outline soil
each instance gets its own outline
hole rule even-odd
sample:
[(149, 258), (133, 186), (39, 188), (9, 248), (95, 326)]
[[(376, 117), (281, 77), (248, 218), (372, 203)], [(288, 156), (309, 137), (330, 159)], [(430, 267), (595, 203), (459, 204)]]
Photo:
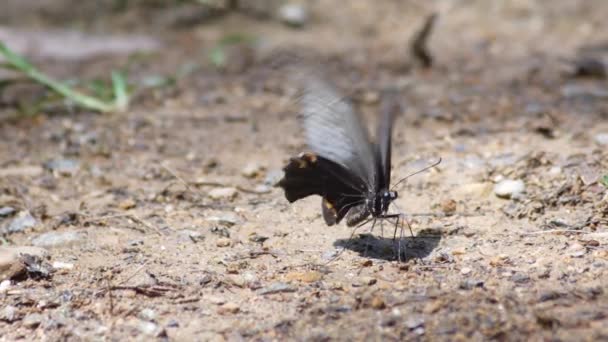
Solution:
[[(0, 132), (0, 205), (31, 213), (37, 224), (17, 232), (5, 231), (17, 214), (1, 217), (4, 244), (15, 246), (39, 245), (48, 248), (54, 271), (39, 270), (13, 280), (0, 292), (0, 333), (2, 340), (202, 340), (608, 340), (608, 203), (601, 177), (607, 173), (608, 85), (603, 76), (575, 75), (579, 56), (608, 56), (608, 4), (604, 1), (460, 1), (456, 3), (400, 1), (352, 1), (345, 5), (326, 0), (307, 3), (312, 19), (298, 30), (256, 13), (239, 12), (179, 21), (186, 5), (146, 7), (142, 5), (103, 11), (65, 1), (45, 4), (20, 20), (5, 18), (13, 29), (73, 28), (89, 34), (147, 34), (162, 42), (162, 49), (136, 57), (110, 55), (76, 61), (31, 57), (42, 69), (61, 79), (106, 78), (109, 70), (126, 66), (137, 91), (126, 113), (99, 114), (60, 105), (38, 111), (37, 115), (14, 118), (18, 103), (41, 96), (41, 88), (2, 93)], [(289, 204), (276, 184), (288, 159), (306, 148), (297, 120), (297, 92), (289, 77), (294, 65), (314, 65), (354, 102), (371, 125), (379, 110), (378, 96), (385, 87), (397, 87), (407, 109), (396, 121), (393, 145), (393, 179), (399, 179), (441, 158), (440, 166), (410, 178), (400, 189), (396, 205), (408, 215), (414, 236), (405, 228), (402, 239), (393, 240), (393, 226), (354, 231), (343, 224), (329, 227), (323, 222), (318, 196)], [(428, 44), (434, 64), (426, 69), (410, 56), (409, 41), (433, 11), (439, 14)], [(226, 47), (224, 68), (214, 67), (207, 56), (224, 36), (238, 34), (257, 38)], [(526, 190), (509, 198), (496, 197), (493, 186), (506, 179), (523, 181)], [(188, 67), (189, 71), (163, 87), (138, 88), (151, 75), (174, 75)], [(59, 235), (59, 242), (48, 242), (48, 233)]]

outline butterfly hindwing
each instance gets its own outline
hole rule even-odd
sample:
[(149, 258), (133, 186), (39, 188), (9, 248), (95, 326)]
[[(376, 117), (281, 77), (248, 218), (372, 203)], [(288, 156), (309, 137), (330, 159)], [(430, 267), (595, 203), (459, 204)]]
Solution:
[(312, 153), (303, 153), (292, 159), (284, 169), (285, 177), (277, 184), (284, 189), (286, 198), (291, 202), (312, 195), (318, 195), (323, 198), (322, 205), (323, 215), (326, 222), (329, 226), (339, 223), (352, 207), (362, 203), (364, 199), (361, 194), (365, 185), (342, 166), (327, 159)]

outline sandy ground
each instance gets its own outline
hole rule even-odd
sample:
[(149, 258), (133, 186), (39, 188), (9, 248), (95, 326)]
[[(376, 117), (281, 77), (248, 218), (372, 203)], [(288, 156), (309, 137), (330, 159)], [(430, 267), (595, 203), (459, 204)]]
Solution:
[[(97, 114), (58, 107), (35, 116), (0, 121), (0, 203), (17, 211), (0, 217), (4, 245), (45, 247), (55, 272), (32, 272), (4, 284), (0, 294), (0, 335), (2, 340), (182, 340), (608, 340), (608, 243), (606, 190), (597, 180), (607, 172), (608, 88), (605, 79), (569, 77), (570, 61), (586, 46), (599, 46), (594, 53), (605, 53), (607, 2), (536, 1), (429, 3), (423, 6), (408, 2), (380, 1), (373, 8), (365, 0), (338, 7), (328, 0), (315, 2), (310, 22), (299, 30), (286, 28), (276, 21), (235, 14), (183, 28), (147, 24), (133, 25), (138, 9), (94, 18), (83, 31), (125, 33), (135, 26), (137, 33), (155, 35), (163, 44), (161, 51), (130, 61), (132, 79), (173, 72), (192, 61), (199, 66), (170, 86), (139, 92), (127, 113)], [(344, 225), (326, 227), (321, 216), (320, 199), (314, 196), (290, 205), (275, 184), (286, 161), (305, 147), (295, 116), (294, 85), (289, 83), (287, 60), (316, 66), (349, 97), (372, 123), (378, 111), (378, 92), (386, 86), (397, 86), (407, 109), (396, 123), (393, 150), (393, 178), (401, 178), (442, 156), (441, 166), (412, 178), (400, 190), (396, 204), (409, 215), (415, 238), (406, 231), (401, 243), (405, 261), (396, 262), (392, 227), (354, 232)], [(124, 66), (128, 58), (108, 57), (74, 61), (40, 60), (41, 65), (61, 78), (103, 77), (110, 68)], [(436, 62), (430, 70), (417, 67), (408, 53), (408, 41), (432, 10), (440, 15), (429, 45)], [(225, 72), (208, 65), (207, 54), (223, 35), (243, 32), (259, 38), (255, 45), (232, 47)], [(505, 179), (524, 181), (525, 191), (510, 199), (497, 198), (493, 186)], [(11, 223), (28, 212), (36, 223), (16, 232), (7, 231)], [(19, 91), (4, 93), (2, 113), (13, 112)], [(44, 13), (27, 17), (45, 27)], [(8, 22), (18, 29), (28, 23)]]

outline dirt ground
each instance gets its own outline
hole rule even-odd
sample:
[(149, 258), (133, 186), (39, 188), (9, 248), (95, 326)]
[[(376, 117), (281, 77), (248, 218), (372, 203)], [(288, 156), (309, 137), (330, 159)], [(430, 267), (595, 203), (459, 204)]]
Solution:
[[(127, 113), (97, 114), (60, 105), (17, 120), (13, 115), (19, 99), (39, 97), (41, 88), (1, 93), (0, 150), (0, 206), (15, 209), (0, 216), (3, 246), (40, 246), (49, 251), (48, 260), (35, 260), (25, 275), (3, 283), (0, 293), (0, 340), (173, 340), (177, 341), (306, 340), (608, 340), (608, 203), (605, 186), (598, 180), (608, 171), (608, 85), (605, 77), (573, 77), (577, 56), (608, 57), (608, 4), (604, 1), (433, 1), (351, 1), (346, 4), (323, 0), (306, 3), (312, 16), (302, 28), (296, 30), (258, 13), (240, 12), (212, 18), (188, 16), (190, 7), (135, 6), (105, 11), (65, 1), (45, 2), (18, 19), (21, 1), (10, 1), (3, 23), (14, 30), (72, 29), (94, 35), (138, 33), (160, 41), (161, 49), (141, 56), (110, 55), (75, 59), (45, 58), (29, 49), (28, 56), (44, 70), (61, 79), (106, 78), (109, 69), (129, 66), (129, 80), (142, 83), (149, 75), (168, 75), (193, 64), (189, 71), (169, 85), (137, 91)], [(396, 122), (393, 149), (393, 176), (396, 180), (442, 157), (439, 167), (409, 179), (396, 203), (410, 218), (415, 238), (406, 231), (401, 243), (405, 261), (396, 261), (392, 227), (354, 232), (343, 224), (328, 228), (321, 217), (320, 198), (312, 197), (289, 205), (280, 189), (274, 187), (287, 160), (305, 148), (296, 118), (295, 87), (289, 81), (292, 61), (315, 66), (349, 96), (372, 124), (378, 111), (378, 93), (386, 86), (398, 87), (407, 109)], [(440, 14), (428, 45), (436, 63), (430, 68), (422, 68), (410, 56), (408, 42), (432, 11)], [(228, 34), (248, 34), (257, 40), (229, 46), (223, 70), (212, 66), (207, 55)], [(522, 180), (526, 190), (507, 199), (496, 196), (494, 186), (504, 180)], [(19, 230), (10, 224), (26, 216), (36, 221)]]

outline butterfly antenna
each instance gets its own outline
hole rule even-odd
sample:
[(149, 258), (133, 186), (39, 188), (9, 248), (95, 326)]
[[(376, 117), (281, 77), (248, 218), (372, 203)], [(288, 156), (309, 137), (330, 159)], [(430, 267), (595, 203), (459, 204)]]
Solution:
[(396, 183), (395, 183), (391, 189), (391, 190), (395, 189), (397, 185), (408, 179), (408, 178), (428, 170), (435, 167), (441, 163), (442, 159), (440, 156), (439, 160), (431, 165), (430, 165), (407, 176), (401, 179)]

